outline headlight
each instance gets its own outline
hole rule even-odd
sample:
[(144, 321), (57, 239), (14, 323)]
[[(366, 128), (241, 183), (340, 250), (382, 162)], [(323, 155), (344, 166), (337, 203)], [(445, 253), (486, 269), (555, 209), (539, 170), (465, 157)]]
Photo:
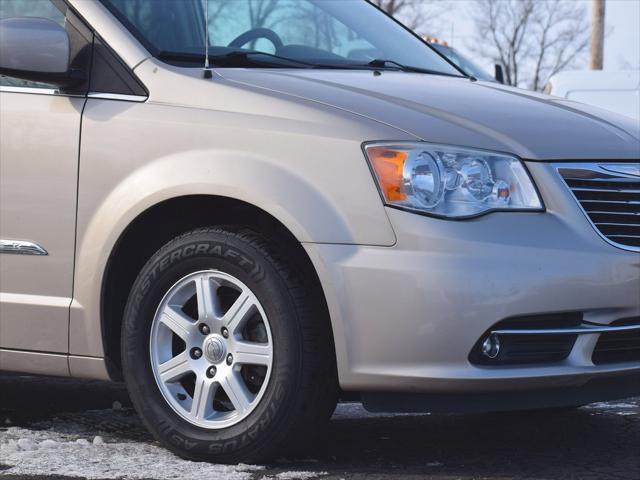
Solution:
[(519, 159), (505, 154), (455, 147), (423, 143), (369, 144), (365, 146), (365, 151), (386, 204), (443, 217), (458, 218), (470, 217), (497, 210), (542, 210), (542, 204), (533, 182)]

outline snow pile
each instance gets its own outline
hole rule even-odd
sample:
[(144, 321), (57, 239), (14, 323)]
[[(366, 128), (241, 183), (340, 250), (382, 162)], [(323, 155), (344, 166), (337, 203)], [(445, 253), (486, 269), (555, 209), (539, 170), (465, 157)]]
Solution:
[(153, 478), (159, 480), (199, 480), (203, 479), (250, 480), (262, 467), (244, 465), (234, 466), (218, 465), (185, 461), (173, 455), (161, 447), (144, 443), (107, 443), (99, 436), (90, 439), (84, 438), (74, 438), (68, 434), (47, 430), (28, 430), (16, 427), (10, 427), (0, 433), (0, 462), (9, 467), (3, 474), (20, 475), (60, 475), (84, 477), (88, 479), (134, 479)]
[[(154, 444), (132, 409), (115, 408), (110, 410), (89, 410), (72, 414), (64, 414), (47, 421), (35, 423), (28, 428), (0, 425), (0, 466), (7, 466), (0, 475), (59, 475), (92, 479), (106, 479), (203, 480), (248, 480), (259, 477), (265, 467), (244, 465), (232, 466), (193, 462), (181, 459), (163, 448)], [(294, 471), (267, 475), (262, 478), (270, 480), (307, 480), (327, 475), (323, 472)]]

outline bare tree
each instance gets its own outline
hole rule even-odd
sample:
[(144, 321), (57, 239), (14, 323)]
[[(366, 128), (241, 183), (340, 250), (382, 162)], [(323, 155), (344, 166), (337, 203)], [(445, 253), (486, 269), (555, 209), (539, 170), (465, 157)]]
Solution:
[(251, 24), (253, 28), (262, 27), (266, 25), (267, 20), (278, 6), (279, 0), (258, 0), (257, 2), (254, 0), (249, 0), (249, 11)]
[(562, 70), (577, 65), (584, 60), (584, 54), (589, 44), (589, 24), (584, 3), (572, 0), (476, 0), (472, 12), (476, 27), (473, 43), (470, 47), (478, 54), (503, 65), (506, 83), (515, 86), (526, 86), (534, 90), (542, 90), (549, 77)]
[(436, 18), (440, 16), (444, 7), (444, 2), (431, 0), (430, 1), (420, 0), (372, 0), (372, 2), (390, 15), (401, 21), (411, 29), (416, 30), (420, 33), (432, 33), (427, 30), (433, 27)]

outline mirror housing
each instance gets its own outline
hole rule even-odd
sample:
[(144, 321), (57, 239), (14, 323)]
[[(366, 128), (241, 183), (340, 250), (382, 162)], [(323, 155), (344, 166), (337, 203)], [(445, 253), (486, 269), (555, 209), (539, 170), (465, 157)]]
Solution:
[(17, 18), (8, 18), (0, 20), (0, 75), (12, 77), (35, 82), (41, 82), (54, 85), (62, 88), (76, 85), (83, 82), (86, 78), (84, 72), (77, 70), (70, 69), (70, 42), (68, 34), (63, 27), (48, 19), (19, 17)]
[(494, 76), (497, 82), (504, 84), (504, 72), (503, 68), (501, 64), (495, 64), (495, 74)]

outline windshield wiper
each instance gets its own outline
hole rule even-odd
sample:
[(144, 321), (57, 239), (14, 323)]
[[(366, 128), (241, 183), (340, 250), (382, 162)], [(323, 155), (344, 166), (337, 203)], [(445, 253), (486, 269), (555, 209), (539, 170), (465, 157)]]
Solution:
[[(229, 53), (217, 56), (209, 56), (210, 60), (214, 63), (223, 66), (243, 66), (238, 63), (247, 62), (264, 64), (258, 60), (249, 56), (265, 56), (272, 59), (296, 64), (298, 68), (319, 69), (361, 69), (362, 65), (354, 65), (349, 63), (341, 64), (319, 63), (310, 63), (310, 62), (258, 51), (234, 51)], [(277, 66), (290, 67), (290, 65), (283, 65), (277, 62)], [(275, 62), (269, 62), (269, 65), (273, 65)]]
[[(295, 68), (313, 68), (314, 65), (302, 61), (264, 52), (252, 51), (233, 51), (228, 53), (219, 55), (209, 55), (209, 60), (212, 66), (238, 68), (254, 66), (255, 67), (272, 67)], [(199, 53), (179, 52), (174, 52), (162, 51), (156, 56), (161, 60), (192, 64), (198, 66), (204, 61), (204, 55)], [(267, 57), (262, 60), (254, 57)]]
[[(266, 63), (270, 65), (283, 66), (289, 67), (292, 65), (283, 65), (279, 62), (286, 62), (290, 64), (294, 64), (300, 68), (313, 68), (314, 65), (303, 61), (264, 52), (256, 51), (233, 51), (226, 54), (211, 56), (209, 57), (211, 62), (215, 65), (224, 66), (238, 66), (238, 67), (258, 64), (263, 65)], [(260, 61), (254, 57), (259, 56), (267, 57), (267, 61)], [(276, 60), (276, 62), (272, 61), (270, 63), (268, 59)]]
[(418, 67), (408, 66), (393, 60), (383, 59), (374, 59), (367, 64), (367, 66), (375, 68), (385, 68), (389, 65), (393, 65), (398, 69), (402, 71), (408, 72), (429, 74), (438, 75), (457, 77), (465, 78), (461, 75), (453, 74), (435, 70), (426, 69)]
[[(267, 68), (284, 68), (327, 69), (359, 70), (364, 69), (385, 69), (390, 68), (402, 71), (418, 73), (459, 77), (463, 76), (444, 72), (405, 65), (393, 60), (381, 59), (376, 59), (364, 64), (342, 63), (337, 64), (325, 63), (313, 63), (269, 53), (252, 50), (237, 50), (218, 55), (208, 55), (212, 66), (232, 68), (258, 67)], [(203, 62), (205, 55), (198, 53), (161, 51), (157, 56), (161, 60), (172, 62), (186, 63), (195, 66), (200, 66)]]

